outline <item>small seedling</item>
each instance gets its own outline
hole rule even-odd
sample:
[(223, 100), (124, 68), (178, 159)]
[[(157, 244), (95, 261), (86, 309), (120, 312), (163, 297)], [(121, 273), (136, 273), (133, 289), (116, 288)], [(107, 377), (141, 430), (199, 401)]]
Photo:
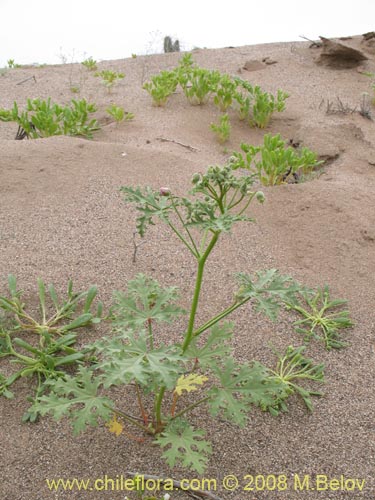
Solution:
[(220, 117), (220, 122), (218, 125), (213, 123), (210, 126), (211, 130), (215, 133), (220, 143), (224, 143), (228, 141), (230, 136), (231, 128), (231, 126), (229, 120), (228, 114), (225, 114)]
[(116, 121), (118, 123), (120, 123), (125, 120), (130, 120), (134, 118), (134, 114), (125, 111), (123, 107), (120, 107), (113, 104), (109, 107), (107, 109), (108, 114), (113, 117)]
[(96, 71), (97, 67), (97, 61), (95, 60), (91, 57), (89, 57), (81, 63), (84, 67), (85, 67), (90, 71)]
[(124, 73), (115, 72), (111, 70), (103, 70), (100, 72), (95, 73), (96, 78), (97, 77), (101, 77), (102, 78), (102, 82), (106, 87), (108, 91), (109, 93), (116, 82), (117, 81), (122, 79), (126, 76), (125, 75)]

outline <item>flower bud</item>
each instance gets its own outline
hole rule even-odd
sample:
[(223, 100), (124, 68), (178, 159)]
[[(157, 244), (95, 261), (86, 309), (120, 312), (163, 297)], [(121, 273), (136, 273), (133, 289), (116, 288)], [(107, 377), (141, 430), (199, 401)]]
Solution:
[(201, 177), (199, 173), (195, 173), (192, 178), (192, 182), (193, 184), (197, 184), (199, 181)]
[(265, 196), (263, 192), (262, 191), (259, 191), (256, 193), (256, 197), (259, 202), (262, 203), (265, 201)]
[(159, 194), (162, 196), (169, 196), (170, 194), (170, 189), (167, 187), (161, 187), (159, 191)]

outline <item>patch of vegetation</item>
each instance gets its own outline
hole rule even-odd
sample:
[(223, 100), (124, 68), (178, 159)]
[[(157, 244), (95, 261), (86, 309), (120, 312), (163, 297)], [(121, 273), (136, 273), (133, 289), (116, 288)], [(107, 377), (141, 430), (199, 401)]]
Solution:
[(16, 64), (14, 59), (9, 59), (7, 62), (9, 70), (10, 69), (15, 69), (23, 67), (19, 64)]
[(178, 67), (170, 71), (164, 71), (152, 77), (150, 82), (146, 82), (143, 87), (149, 92), (155, 105), (164, 105), (170, 95), (174, 92), (179, 84), (187, 98), (192, 105), (202, 105), (208, 102), (211, 96), (215, 105), (222, 111), (228, 111), (232, 106), (237, 110), (241, 120), (246, 120), (249, 125), (261, 128), (266, 128), (274, 112), (282, 112), (285, 108), (285, 104), (288, 94), (278, 89), (276, 96), (264, 91), (258, 86), (254, 86), (245, 80), (226, 74), (222, 74), (218, 71), (201, 68), (195, 64), (191, 54), (187, 53), (180, 60)]
[(244, 143), (240, 144), (242, 152), (234, 152), (230, 160), (231, 168), (238, 169), (240, 168), (248, 170), (256, 176), (264, 186), (269, 186), (278, 185), (287, 182), (288, 178), (293, 177), (298, 181), (300, 174), (307, 176), (318, 168), (323, 162), (317, 160), (317, 155), (309, 149), (304, 147), (299, 151), (290, 146), (286, 147), (286, 142), (281, 138), (280, 134), (273, 136), (267, 133), (264, 137), (264, 144), (261, 146), (255, 146)]
[(108, 92), (111, 92), (111, 90), (115, 83), (119, 80), (123, 79), (126, 75), (123, 73), (117, 72), (110, 70), (103, 70), (94, 74), (96, 77), (100, 77), (102, 78), (102, 82), (105, 86), (107, 88)]
[(108, 114), (114, 118), (117, 123), (119, 123), (125, 120), (128, 121), (128, 120), (132, 120), (134, 118), (134, 114), (129, 112), (126, 112), (123, 107), (115, 106), (117, 105), (112, 104), (111, 106), (107, 108), (107, 110)]
[(63, 106), (53, 103), (49, 97), (47, 100), (35, 99), (28, 99), (25, 111), (20, 112), (17, 102), (14, 102), (12, 110), (0, 109), (0, 121), (8, 122), (13, 121), (18, 124), (18, 131), (15, 139), (29, 138), (34, 139), (59, 135), (81, 136), (91, 138), (94, 131), (101, 129), (96, 119), (90, 119), (89, 115), (96, 112), (96, 105), (87, 103), (86, 99), (78, 100), (72, 100), (69, 106)]
[(96, 71), (97, 69), (97, 61), (95, 60), (91, 57), (85, 59), (81, 64), (85, 67), (90, 71)]

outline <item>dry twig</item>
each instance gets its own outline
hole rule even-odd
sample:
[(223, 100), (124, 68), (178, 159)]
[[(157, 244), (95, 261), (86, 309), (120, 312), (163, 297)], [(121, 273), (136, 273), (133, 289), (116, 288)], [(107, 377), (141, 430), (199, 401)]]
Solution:
[(318, 41), (314, 41), (302, 35), (300, 35), (300, 38), (305, 39), (305, 40), (310, 42), (311, 44), (309, 48), (315, 47), (318, 48), (322, 47), (322, 42)]
[(199, 149), (172, 139), (169, 139), (161, 137), (157, 137), (156, 139), (162, 142), (169, 142), (177, 144), (190, 150), (191, 151), (199, 151)]
[(28, 81), (33, 79), (36, 84), (36, 80), (35, 76), (30, 76), (32, 77), (29, 77), (17, 83), (16, 85), (20, 85)]

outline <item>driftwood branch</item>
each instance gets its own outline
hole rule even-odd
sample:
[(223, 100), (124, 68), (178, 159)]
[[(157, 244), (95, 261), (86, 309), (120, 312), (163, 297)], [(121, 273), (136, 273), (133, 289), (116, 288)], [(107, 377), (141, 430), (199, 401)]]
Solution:
[[(199, 490), (187, 489), (181, 486), (181, 482), (176, 480), (172, 480), (174, 489), (178, 489), (184, 492), (191, 497), (199, 500), (203, 499), (218, 500), (223, 500), (217, 496), (210, 492)], [(172, 478), (165, 478), (152, 475), (136, 473), (137, 472), (126, 471), (125, 474), (132, 477), (141, 476), (146, 480), (149, 479), (159, 481), (163, 483), (167, 481), (170, 482)]]
[(169, 142), (177, 144), (190, 150), (191, 151), (199, 151), (199, 149), (186, 144), (180, 142), (172, 139), (168, 139), (163, 137), (157, 137), (156, 139), (162, 142)]

